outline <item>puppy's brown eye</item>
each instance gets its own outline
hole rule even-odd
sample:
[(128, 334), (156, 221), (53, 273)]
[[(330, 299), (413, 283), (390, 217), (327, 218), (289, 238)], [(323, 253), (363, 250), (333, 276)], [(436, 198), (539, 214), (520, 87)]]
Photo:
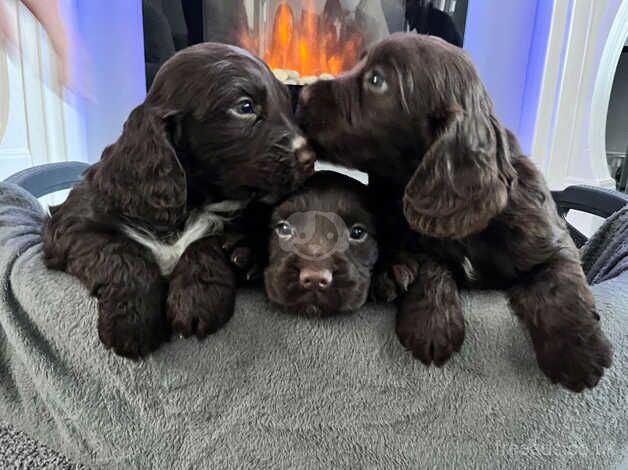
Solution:
[(276, 224), (275, 229), (275, 230), (278, 235), (279, 236), (283, 238), (290, 238), (294, 235), (294, 231), (291, 225), (286, 221), (281, 221)]
[(357, 224), (351, 227), (349, 235), (352, 241), (361, 241), (365, 239), (367, 235), (368, 234), (366, 230), (363, 226)]
[(383, 76), (378, 71), (374, 70), (365, 75), (365, 86), (374, 92), (381, 93), (385, 92), (388, 88), (386, 81)]
[(248, 117), (255, 115), (255, 107), (253, 101), (247, 98), (238, 102), (234, 110), (238, 115)]

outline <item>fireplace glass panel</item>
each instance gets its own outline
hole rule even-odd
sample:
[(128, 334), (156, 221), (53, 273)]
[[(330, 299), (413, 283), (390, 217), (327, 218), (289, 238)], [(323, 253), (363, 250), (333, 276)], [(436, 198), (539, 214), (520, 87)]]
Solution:
[(187, 0), (143, 0), (144, 29), (147, 87), (151, 83), (159, 66), (178, 50), (201, 41), (223, 42), (243, 47), (266, 61), (280, 79), (289, 84), (305, 84), (317, 79), (334, 76), (352, 67), (366, 47), (394, 32), (405, 31), (436, 35), (458, 46), (462, 46), (468, 0)]

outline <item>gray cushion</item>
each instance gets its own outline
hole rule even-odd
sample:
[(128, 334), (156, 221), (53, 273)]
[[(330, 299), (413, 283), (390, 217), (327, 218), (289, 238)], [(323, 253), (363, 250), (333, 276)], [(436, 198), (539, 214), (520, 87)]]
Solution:
[(96, 337), (96, 305), (76, 279), (63, 273), (47, 271), (42, 262), (40, 233), (41, 212), (34, 200), (16, 186), (0, 184), (0, 418), (80, 463), (103, 468), (268, 468), (283, 467), (332, 468), (614, 468), (620, 464), (628, 443), (628, 273), (593, 287), (604, 327), (615, 347), (615, 362), (596, 389), (577, 395), (549, 383), (537, 367), (527, 332), (509, 312), (505, 297), (499, 292), (477, 292), (464, 295), (468, 335), (462, 350), (444, 368), (426, 368), (402, 349), (394, 333), (394, 308), (368, 305), (355, 315), (319, 321), (292, 317), (271, 309), (260, 290), (243, 290), (238, 297), (235, 315), (223, 330), (203, 341), (175, 339), (143, 362), (131, 362), (105, 351)]

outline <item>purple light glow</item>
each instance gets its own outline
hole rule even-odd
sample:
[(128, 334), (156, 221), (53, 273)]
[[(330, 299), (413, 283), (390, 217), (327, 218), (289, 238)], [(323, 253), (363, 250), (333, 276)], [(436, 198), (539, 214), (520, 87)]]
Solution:
[[(495, 105), (497, 114), (504, 124), (518, 134), (525, 153), (531, 149), (553, 8), (554, 0), (510, 0), (506, 6), (502, 0), (469, 0), (464, 46), (474, 61)], [(84, 104), (85, 130), (89, 162), (98, 160), (105, 146), (115, 141), (128, 114), (145, 97), (145, 73), (141, 0), (68, 0), (71, 12), (91, 63), (89, 77), (91, 93), (96, 101)]]
[(506, 3), (501, 0), (470, 0), (467, 19), (464, 46), (472, 58), (493, 100), (498, 117), (505, 126), (513, 130), (519, 138), (524, 152), (529, 153), (531, 149), (541, 87), (554, 2), (554, 0), (510, 0)]
[(145, 94), (145, 72), (141, 0), (70, 0), (70, 6), (89, 64), (87, 75), (82, 77), (86, 82), (94, 101), (85, 101), (83, 108), (86, 136), (86, 144), (89, 162), (93, 162), (99, 159), (103, 149), (117, 139), (121, 132), (123, 124), (131, 110), (143, 101)]

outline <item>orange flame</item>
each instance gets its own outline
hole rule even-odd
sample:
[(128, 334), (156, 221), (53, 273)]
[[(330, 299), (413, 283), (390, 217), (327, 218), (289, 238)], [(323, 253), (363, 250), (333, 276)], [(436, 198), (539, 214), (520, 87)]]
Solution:
[[(308, 0), (304, 6), (297, 26), (293, 11), (287, 3), (281, 3), (276, 10), (270, 40), (270, 48), (261, 54), (263, 58), (271, 68), (294, 70), (298, 72), (300, 76), (317, 76), (324, 73), (336, 75), (350, 68), (357, 62), (359, 53), (364, 45), (363, 36), (358, 32), (349, 28), (345, 25), (326, 24), (325, 20), (315, 13), (312, 0)], [(240, 45), (254, 53), (259, 53), (258, 41), (253, 39), (249, 30), (240, 33)]]

